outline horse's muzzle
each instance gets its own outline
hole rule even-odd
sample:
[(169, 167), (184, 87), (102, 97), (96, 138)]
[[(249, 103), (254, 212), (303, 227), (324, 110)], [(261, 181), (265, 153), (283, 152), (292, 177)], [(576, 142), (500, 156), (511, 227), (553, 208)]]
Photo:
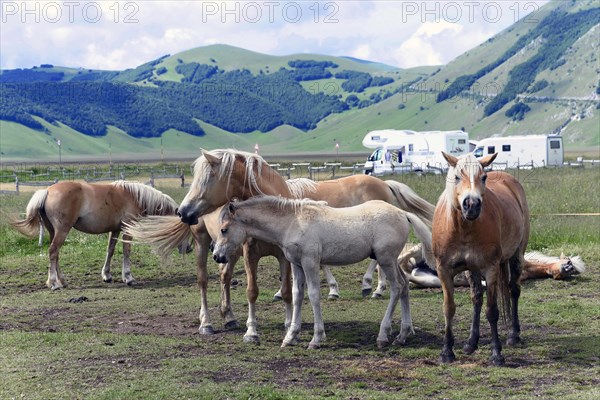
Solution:
[(198, 218), (194, 212), (186, 209), (178, 209), (177, 212), (177, 216), (180, 217), (181, 221), (189, 225), (195, 225), (199, 223)]
[(228, 261), (226, 256), (224, 255), (220, 255), (214, 254), (213, 257), (214, 261), (220, 264), (226, 264)]
[(464, 198), (462, 205), (462, 213), (465, 219), (472, 221), (478, 218), (481, 212), (482, 202), (480, 198), (474, 197), (468, 197)]

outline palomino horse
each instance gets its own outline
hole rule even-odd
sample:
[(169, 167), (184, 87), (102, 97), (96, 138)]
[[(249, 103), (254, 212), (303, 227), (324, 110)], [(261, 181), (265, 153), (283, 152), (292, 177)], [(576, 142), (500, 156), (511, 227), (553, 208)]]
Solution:
[[(434, 206), (420, 197), (410, 188), (404, 184), (393, 180), (385, 181), (365, 175), (358, 175), (353, 177), (317, 182), (304, 178), (291, 179), (286, 182), (295, 198), (307, 198), (319, 201), (326, 201), (330, 206), (338, 208), (354, 206), (370, 200), (381, 200), (397, 206), (401, 209), (415, 213), (430, 226), (433, 216)], [(362, 281), (362, 296), (368, 296), (372, 290), (372, 277), (378, 263), (373, 260), (368, 267)], [(322, 268), (330, 288), (329, 298), (338, 298), (338, 284), (327, 266), (323, 264)], [(373, 294), (374, 299), (380, 297), (386, 285), (386, 278), (383, 272), (379, 270), (377, 290)], [(404, 270), (409, 276), (409, 281), (411, 278), (410, 271)], [(278, 293), (273, 297), (278, 298)]]
[[(47, 286), (55, 291), (67, 285), (59, 266), (59, 251), (72, 227), (84, 233), (96, 234), (109, 233), (106, 258), (102, 271), (102, 277), (105, 282), (111, 282), (110, 264), (118, 237), (124, 223), (143, 215), (161, 215), (176, 214), (177, 203), (170, 197), (153, 188), (140, 183), (121, 181), (117, 181), (110, 184), (100, 184), (94, 185), (81, 182), (58, 182), (46, 189), (36, 191), (27, 205), (25, 219), (12, 222), (13, 227), (26, 236), (37, 236), (40, 229), (40, 223), (44, 224), (50, 235), (49, 257), (50, 261)], [(122, 280), (131, 286), (135, 281), (131, 273), (129, 256), (130, 250), (129, 236), (124, 235)]]
[(441, 356), (443, 362), (454, 362), (452, 322), (455, 312), (453, 276), (463, 271), (470, 271), (471, 295), (474, 307), (470, 336), (463, 349), (468, 355), (476, 350), (479, 339), (479, 318), (483, 300), (482, 276), (486, 280), (487, 300), (486, 316), (490, 324), (492, 339), (492, 362), (497, 365), (504, 364), (497, 326), (499, 317), (498, 296), (506, 313), (510, 314), (512, 326), (508, 336), (508, 345), (520, 342), (520, 328), (518, 316), (518, 301), (520, 294), (520, 277), (529, 235), (529, 212), (523, 188), (517, 180), (507, 173), (494, 171), (488, 173), (483, 169), (492, 163), (496, 154), (478, 160), (471, 153), (459, 158), (443, 153), (449, 165), (445, 190), (440, 197), (435, 210), (432, 233), (433, 247), (437, 270), (444, 296), (445, 335)]
[(380, 348), (388, 345), (392, 324), (392, 318), (397, 302), (401, 300), (402, 322), (400, 333), (393, 343), (404, 344), (407, 337), (413, 330), (408, 297), (408, 282), (397, 266), (397, 259), (408, 237), (411, 224), (423, 246), (426, 256), (431, 254), (430, 234), (427, 226), (415, 215), (401, 210), (383, 201), (370, 201), (357, 206), (345, 208), (334, 208), (309, 199), (293, 200), (270, 196), (258, 196), (243, 202), (235, 202), (222, 209), (220, 217), (220, 232), (214, 250), (215, 262), (226, 262), (249, 237), (278, 245), (292, 264), (293, 286), (293, 311), (291, 324), (281, 346), (298, 344), (301, 325), (301, 309), (304, 297), (304, 286), (306, 282), (314, 316), (314, 334), (308, 348), (319, 348), (325, 336), (320, 303), (319, 270), (321, 264), (334, 265), (345, 265), (358, 262), (369, 257), (375, 259), (390, 278), (391, 294), (385, 315), (381, 323), (377, 343)]
[[(259, 155), (235, 150), (221, 150), (204, 151), (194, 164), (194, 177), (189, 191), (180, 205), (178, 212), (182, 222), (192, 225), (197, 224), (201, 216), (227, 203), (230, 199), (237, 198), (244, 200), (256, 195), (279, 195), (291, 199), (294, 194), (284, 179), (274, 170)], [(385, 183), (377, 178), (361, 175), (357, 175), (336, 180), (319, 183), (316, 189), (307, 191), (306, 196), (320, 200), (325, 200), (336, 206), (343, 207), (370, 200), (382, 200), (406, 209), (427, 221), (432, 220), (433, 206), (422, 199), (406, 186), (397, 182)], [(255, 274), (260, 256), (251, 243), (246, 243), (243, 247), (248, 284), (247, 291), (249, 306), (248, 321), (256, 321), (256, 317), (251, 314), (255, 308), (254, 304), (258, 295)], [(204, 271), (199, 278), (200, 293), (206, 290), (208, 273)], [(161, 236), (159, 227), (155, 225), (157, 237)], [(284, 280), (283, 285), (291, 284)]]

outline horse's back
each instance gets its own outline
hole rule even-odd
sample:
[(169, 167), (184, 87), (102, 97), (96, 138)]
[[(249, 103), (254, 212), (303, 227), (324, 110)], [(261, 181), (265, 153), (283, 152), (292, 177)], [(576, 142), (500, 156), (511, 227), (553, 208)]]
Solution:
[(381, 180), (372, 176), (362, 175), (355, 175), (347, 177), (319, 182), (315, 191), (306, 195), (313, 200), (320, 200), (327, 201), (331, 207), (349, 207), (372, 200), (380, 200), (391, 203), (393, 199), (391, 192), (385, 183)]
[(66, 181), (57, 183), (48, 189), (48, 197), (45, 207), (46, 213), (50, 219), (55, 219), (54, 224), (58, 223), (60, 215), (65, 224), (70, 224), (77, 229), (86, 233), (103, 233), (116, 230), (120, 228), (121, 221), (129, 215), (135, 215), (140, 211), (131, 197), (122, 189), (109, 184), (91, 184), (84, 182), (76, 182)]

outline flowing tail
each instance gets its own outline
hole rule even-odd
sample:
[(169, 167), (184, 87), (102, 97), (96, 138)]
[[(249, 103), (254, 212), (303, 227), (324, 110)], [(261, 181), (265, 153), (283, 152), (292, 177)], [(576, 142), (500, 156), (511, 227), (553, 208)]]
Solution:
[(387, 180), (386, 183), (394, 195), (398, 203), (400, 208), (411, 213), (415, 214), (424, 221), (425, 221), (428, 226), (431, 226), (435, 209), (435, 206), (430, 203), (416, 194), (411, 188), (404, 184), (393, 180)]
[(435, 265), (435, 260), (433, 256), (432, 243), (432, 237), (431, 232), (427, 225), (416, 215), (406, 211), (407, 220), (411, 224), (416, 235), (422, 244), (422, 252), (423, 258), (428, 265)]
[(26, 210), (26, 217), (22, 220), (11, 221), (10, 224), (22, 234), (29, 237), (35, 237), (39, 235), (40, 231), (41, 219), (40, 210), (43, 209), (48, 193), (48, 189), (43, 189), (35, 192), (28, 204)]
[(178, 216), (149, 216), (130, 223), (124, 223), (123, 233), (132, 237), (132, 242), (137, 243), (148, 244), (163, 258), (167, 256), (184, 241), (188, 241), (192, 233), (189, 225), (182, 222)]

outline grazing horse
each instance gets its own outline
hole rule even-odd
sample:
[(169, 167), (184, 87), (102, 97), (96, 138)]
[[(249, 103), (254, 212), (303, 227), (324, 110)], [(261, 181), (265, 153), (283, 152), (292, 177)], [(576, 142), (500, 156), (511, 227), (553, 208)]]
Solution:
[(281, 347), (298, 344), (301, 325), (301, 308), (304, 297), (304, 287), (306, 282), (314, 316), (314, 334), (308, 348), (319, 348), (325, 336), (320, 303), (319, 268), (322, 263), (329, 265), (344, 265), (356, 263), (369, 257), (375, 259), (390, 278), (391, 294), (385, 315), (381, 323), (377, 343), (380, 348), (388, 345), (392, 326), (392, 318), (397, 302), (401, 300), (402, 322), (400, 333), (393, 343), (404, 344), (408, 335), (413, 332), (408, 295), (408, 281), (397, 265), (397, 259), (407, 240), (411, 225), (422, 243), (426, 256), (431, 254), (429, 229), (418, 217), (379, 200), (370, 201), (357, 206), (345, 208), (328, 207), (325, 202), (317, 202), (309, 199), (293, 200), (270, 196), (258, 196), (242, 202), (234, 202), (223, 208), (220, 215), (220, 232), (213, 251), (215, 262), (226, 262), (249, 237), (278, 245), (292, 264), (293, 286), (293, 307), (292, 321)]
[[(29, 237), (37, 236), (42, 222), (50, 235), (49, 257), (50, 261), (47, 286), (53, 290), (65, 287), (66, 281), (59, 267), (59, 251), (72, 227), (84, 233), (95, 234), (109, 233), (106, 258), (102, 271), (102, 277), (105, 282), (111, 282), (110, 264), (118, 237), (124, 224), (144, 215), (163, 215), (176, 214), (177, 203), (170, 197), (144, 184), (124, 181), (117, 181), (110, 184), (93, 184), (66, 181), (57, 183), (46, 189), (36, 191), (27, 205), (25, 219), (10, 222), (21, 233)], [(124, 234), (122, 280), (129, 285), (133, 285), (135, 281), (131, 273), (129, 256), (130, 250), (129, 236)]]
[(473, 316), (469, 339), (463, 349), (468, 355), (476, 350), (479, 339), (479, 320), (483, 299), (482, 277), (486, 280), (487, 300), (486, 315), (491, 328), (492, 362), (498, 366), (504, 363), (497, 327), (500, 314), (498, 304), (499, 297), (505, 313), (510, 314), (512, 326), (508, 336), (508, 345), (520, 342), (520, 326), (518, 316), (518, 301), (520, 294), (520, 277), (529, 235), (529, 211), (523, 188), (517, 180), (507, 173), (494, 171), (488, 173), (484, 169), (492, 163), (497, 153), (479, 160), (469, 153), (459, 158), (443, 153), (449, 165), (445, 189), (440, 197), (435, 210), (432, 233), (433, 250), (436, 261), (436, 267), (444, 295), (443, 307), (445, 319), (445, 332), (441, 358), (443, 362), (454, 362), (452, 322), (455, 312), (453, 276), (463, 271), (469, 271), (473, 309)]
[[(183, 223), (191, 225), (197, 224), (200, 217), (218, 208), (234, 198), (245, 200), (256, 195), (277, 195), (287, 198), (292, 198), (302, 192), (297, 190), (293, 192), (293, 184), (288, 185), (282, 176), (269, 166), (260, 155), (229, 149), (220, 149), (211, 151), (203, 151), (201, 156), (194, 162), (194, 177), (189, 191), (179, 206), (178, 213)], [(303, 193), (308, 197), (331, 202), (336, 206), (343, 207), (370, 200), (382, 200), (403, 208), (417, 215), (426, 221), (431, 221), (434, 207), (419, 197), (405, 185), (398, 182), (386, 183), (377, 178), (360, 175), (335, 180), (322, 182)], [(255, 248), (255, 241), (244, 244), (244, 257), (248, 284), (247, 291), (249, 306), (248, 321), (255, 324), (256, 319), (255, 315), (250, 315), (254, 312), (258, 289), (256, 282), (256, 273), (260, 254)], [(208, 275), (205, 262), (198, 276), (200, 292), (206, 291)], [(292, 284), (283, 280), (283, 286)], [(157, 230), (157, 237), (161, 236)]]

